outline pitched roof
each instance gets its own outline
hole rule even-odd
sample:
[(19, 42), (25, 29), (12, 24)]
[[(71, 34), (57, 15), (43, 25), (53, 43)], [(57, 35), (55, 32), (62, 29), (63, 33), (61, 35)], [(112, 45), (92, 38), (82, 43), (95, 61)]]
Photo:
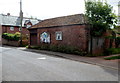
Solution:
[(120, 5), (120, 1), (119, 0), (118, 5)]
[[(8, 15), (0, 14), (0, 25), (4, 25), (15, 26), (20, 26), (20, 17)], [(24, 28), (24, 22), (25, 24), (26, 20), (29, 20), (32, 24), (33, 25), (37, 24), (39, 21), (38, 19), (27, 18), (23, 18), (23, 23), (22, 21), (23, 24), (22, 25)]]
[(37, 24), (32, 26), (31, 28), (37, 28), (40, 27), (38, 28), (43, 27), (47, 27), (60, 26), (70, 25), (77, 24), (86, 24), (87, 22), (84, 15), (82, 14), (74, 14), (76, 15), (72, 15), (60, 17), (48, 19), (41, 21)]

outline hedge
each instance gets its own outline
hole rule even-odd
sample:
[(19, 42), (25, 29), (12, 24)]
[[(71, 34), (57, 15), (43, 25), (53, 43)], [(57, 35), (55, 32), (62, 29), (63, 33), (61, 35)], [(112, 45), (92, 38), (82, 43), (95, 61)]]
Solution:
[(63, 45), (53, 45), (43, 44), (45, 45), (35, 46), (26, 47), (28, 48), (42, 50), (47, 50), (56, 52), (60, 52), (70, 54), (75, 54), (83, 56), (87, 55), (86, 54), (86, 52), (82, 51), (79, 49), (75, 47)]
[(107, 55), (116, 54), (120, 54), (120, 48), (109, 48), (105, 50), (104, 54)]
[(19, 41), (20, 37), (20, 33), (18, 32), (14, 33), (16, 34), (7, 33), (3, 33), (2, 35), (2, 39), (3, 38), (7, 40), (15, 41)]

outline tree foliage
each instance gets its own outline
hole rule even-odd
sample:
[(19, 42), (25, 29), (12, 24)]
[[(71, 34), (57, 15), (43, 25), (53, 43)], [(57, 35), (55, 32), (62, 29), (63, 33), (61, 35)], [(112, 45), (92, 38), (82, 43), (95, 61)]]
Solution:
[(91, 32), (92, 30), (91, 35), (94, 36), (98, 36), (96, 37), (101, 36), (102, 36), (103, 33), (107, 31), (105, 30), (107, 30), (116, 25), (117, 21), (116, 18), (117, 18), (115, 14), (113, 12), (113, 7), (110, 5), (106, 3), (108, 2), (102, 2), (99, 0), (97, 1), (93, 0), (95, 1), (90, 0), (86, 0), (88, 1), (85, 1), (86, 14), (85, 15), (87, 16), (89, 24), (91, 25)]

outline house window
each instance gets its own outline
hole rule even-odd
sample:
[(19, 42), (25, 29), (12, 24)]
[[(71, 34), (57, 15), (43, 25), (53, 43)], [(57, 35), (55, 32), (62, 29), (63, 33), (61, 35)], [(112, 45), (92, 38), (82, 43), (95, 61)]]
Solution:
[(30, 28), (31, 26), (32, 25), (27, 25), (26, 29), (27, 28)]
[(20, 27), (19, 30), (20, 31), (21, 31)]
[(62, 40), (62, 32), (60, 31), (58, 32), (56, 32), (56, 40)]
[(14, 27), (10, 27), (10, 30), (13, 31), (14, 31)]
[(50, 43), (50, 37), (49, 33), (45, 32), (43, 32), (40, 36), (40, 38), (41, 42), (48, 43)]

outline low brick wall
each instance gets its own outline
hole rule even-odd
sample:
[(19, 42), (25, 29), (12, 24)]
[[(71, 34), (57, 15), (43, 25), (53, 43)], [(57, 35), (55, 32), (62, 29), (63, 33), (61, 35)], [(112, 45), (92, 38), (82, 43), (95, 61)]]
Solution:
[(2, 44), (5, 45), (18, 46), (20, 45), (19, 41), (9, 41), (5, 39), (2, 38)]

